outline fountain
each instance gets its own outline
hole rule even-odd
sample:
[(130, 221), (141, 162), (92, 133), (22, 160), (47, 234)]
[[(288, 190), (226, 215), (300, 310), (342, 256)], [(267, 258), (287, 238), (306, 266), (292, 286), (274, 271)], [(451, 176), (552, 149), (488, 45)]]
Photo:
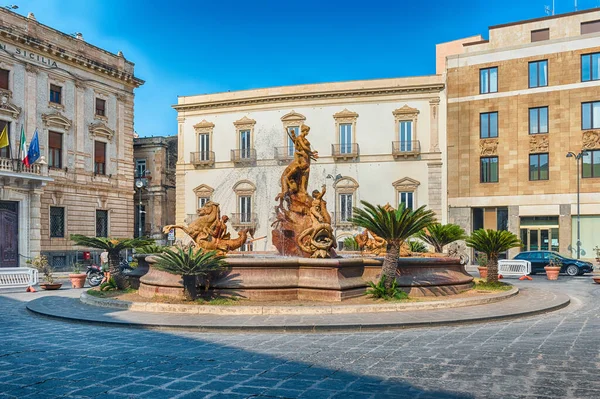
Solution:
[[(324, 198), (326, 186), (307, 194), (311, 162), (319, 158), (307, 138), (310, 128), (304, 124), (298, 136), (292, 131), (287, 132), (295, 148), (293, 161), (286, 167), (281, 177), (281, 192), (276, 196), (275, 219), (272, 225), (272, 241), (279, 254), (267, 255), (236, 255), (228, 253), (242, 246), (254, 231), (242, 230), (237, 238), (231, 239), (226, 226), (227, 216), (221, 216), (219, 204), (210, 201), (197, 211), (199, 217), (189, 225), (170, 225), (164, 227), (165, 233), (174, 228), (182, 230), (191, 237), (196, 247), (205, 250), (214, 250), (221, 254), (227, 254), (226, 260), (229, 266), (227, 275), (213, 282), (212, 289), (223, 295), (238, 295), (251, 300), (267, 300), (339, 301), (364, 295), (367, 281), (378, 281), (381, 272), (382, 258), (375, 257), (385, 253), (386, 241), (368, 231), (357, 237), (363, 257), (341, 257), (336, 254), (336, 243), (331, 225), (331, 218)], [(473, 279), (465, 270), (458, 258), (417, 258), (405, 247), (400, 256), (412, 256), (399, 259), (399, 270), (398, 287), (413, 296), (447, 295), (460, 292), (471, 287)], [(149, 257), (150, 268), (148, 273), (140, 279), (139, 296), (150, 298), (156, 295), (183, 298), (182, 277), (160, 271), (152, 267), (153, 259)]]

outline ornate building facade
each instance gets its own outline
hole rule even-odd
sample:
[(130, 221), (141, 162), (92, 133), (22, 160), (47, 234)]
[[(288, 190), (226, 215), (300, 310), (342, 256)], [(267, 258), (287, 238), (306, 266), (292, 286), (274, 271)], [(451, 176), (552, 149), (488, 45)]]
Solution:
[(178, 113), (178, 148), (176, 223), (191, 222), (196, 216), (196, 210), (209, 200), (220, 204), (222, 213), (230, 216), (229, 223), (232, 229), (254, 228), (257, 241), (245, 248), (260, 251), (274, 251), (271, 241), (271, 224), (274, 220), (275, 198), (280, 191), (280, 175), (293, 157), (294, 149), (286, 131), (299, 132), (302, 125), (310, 126), (309, 140), (320, 156), (311, 166), (309, 191), (327, 189), (325, 197), (337, 241), (357, 233), (358, 229), (349, 222), (353, 206), (360, 206), (361, 199), (377, 204), (399, 205), (400, 201), (413, 208), (425, 205), (435, 211), (440, 221), (446, 221), (446, 180), (443, 150), (446, 146), (444, 109), (439, 104), (444, 102), (442, 76), (431, 76), (303, 85), (181, 97), (174, 107)]
[[(10, 146), (0, 149), (0, 267), (23, 266), (26, 260), (40, 253), (48, 255), (51, 263), (58, 268), (70, 266), (83, 249), (73, 247), (68, 235), (75, 233), (93, 236), (130, 236), (133, 229), (133, 90), (144, 82), (134, 76), (134, 65), (120, 54), (113, 54), (85, 42), (81, 36), (73, 37), (38, 23), (32, 13), (26, 18), (2, 8), (0, 14), (0, 128), (8, 127)], [(36, 129), (39, 135), (40, 161), (29, 167), (24, 167), (19, 159), (20, 132), (23, 126), (29, 144)]]
[(577, 256), (577, 192), (580, 179), (581, 258), (595, 258), (593, 247), (599, 244), (597, 237), (600, 226), (600, 11), (596, 9), (489, 27), (489, 40), (471, 38), (458, 45), (454, 42), (438, 45), (438, 51), (450, 56), (446, 58), (449, 221), (460, 224), (469, 232), (477, 228), (507, 229), (520, 236), (526, 250), (556, 250), (566, 255)]

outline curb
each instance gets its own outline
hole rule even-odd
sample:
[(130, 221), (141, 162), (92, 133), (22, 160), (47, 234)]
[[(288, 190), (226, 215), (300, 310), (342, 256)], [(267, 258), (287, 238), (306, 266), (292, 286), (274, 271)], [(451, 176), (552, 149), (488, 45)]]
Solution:
[(187, 314), (198, 315), (206, 314), (219, 315), (315, 315), (395, 312), (421, 310), (430, 310), (480, 305), (501, 301), (517, 295), (520, 289), (513, 286), (510, 290), (483, 297), (451, 299), (440, 301), (381, 304), (351, 305), (287, 306), (264, 306), (250, 305), (236, 306), (169, 304), (149, 302), (137, 302), (117, 300), (108, 298), (98, 298), (83, 292), (80, 297), (80, 301), (87, 305), (140, 312)]

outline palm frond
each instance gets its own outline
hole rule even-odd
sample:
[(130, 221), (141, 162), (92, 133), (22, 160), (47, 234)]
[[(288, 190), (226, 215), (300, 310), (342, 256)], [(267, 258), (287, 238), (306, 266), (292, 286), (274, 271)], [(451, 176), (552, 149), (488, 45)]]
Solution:
[(436, 252), (443, 252), (443, 247), (455, 241), (467, 238), (464, 230), (459, 226), (455, 224), (449, 224), (443, 225), (439, 223), (432, 223), (426, 230), (422, 230), (415, 236), (433, 246)]
[(144, 237), (135, 238), (131, 239), (125, 238), (93, 237), (78, 234), (71, 234), (70, 238), (75, 244), (77, 246), (100, 249), (106, 250), (110, 253), (120, 252), (121, 250), (128, 249), (145, 245), (153, 244), (154, 240)]
[(217, 251), (210, 251), (206, 252), (190, 247), (186, 249), (178, 247), (174, 250), (165, 248), (164, 252), (156, 256), (158, 261), (154, 264), (155, 268), (174, 274), (184, 276), (206, 276), (210, 273), (222, 270), (227, 265), (223, 256), (217, 255)]
[(495, 256), (512, 248), (522, 246), (522, 242), (516, 235), (511, 232), (503, 230), (480, 229), (473, 232), (470, 237), (466, 238), (466, 245), (474, 249), (479, 252), (485, 253), (488, 257)]

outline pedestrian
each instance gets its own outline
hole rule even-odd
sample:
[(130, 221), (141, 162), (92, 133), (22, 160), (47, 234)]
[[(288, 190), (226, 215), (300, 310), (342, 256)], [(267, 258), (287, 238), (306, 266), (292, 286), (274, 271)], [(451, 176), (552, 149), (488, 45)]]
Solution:
[(101, 284), (107, 282), (109, 282), (110, 278), (109, 263), (109, 255), (107, 250), (106, 249), (100, 254), (101, 270), (104, 275), (103, 280), (102, 278)]

